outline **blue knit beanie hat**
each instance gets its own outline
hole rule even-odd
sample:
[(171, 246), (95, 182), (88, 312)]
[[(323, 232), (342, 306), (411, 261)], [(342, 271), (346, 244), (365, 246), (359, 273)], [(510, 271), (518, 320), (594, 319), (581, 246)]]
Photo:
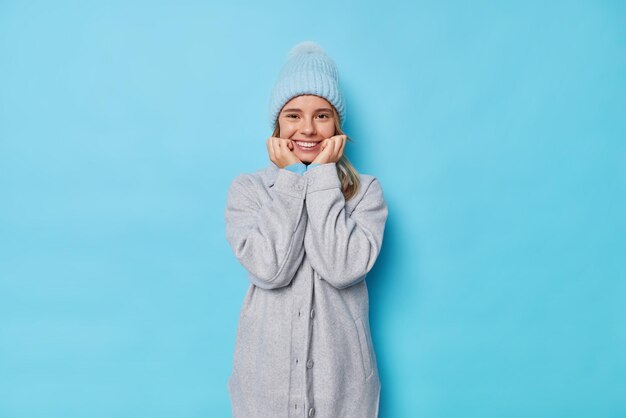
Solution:
[(341, 127), (345, 118), (345, 107), (343, 97), (339, 89), (337, 68), (333, 60), (327, 56), (319, 45), (310, 41), (303, 41), (294, 46), (289, 53), (288, 59), (281, 71), (272, 91), (269, 108), (271, 128), (275, 127), (278, 115), (285, 104), (294, 97), (305, 94), (310, 94), (322, 97), (334, 106), (340, 118), (339, 122)]

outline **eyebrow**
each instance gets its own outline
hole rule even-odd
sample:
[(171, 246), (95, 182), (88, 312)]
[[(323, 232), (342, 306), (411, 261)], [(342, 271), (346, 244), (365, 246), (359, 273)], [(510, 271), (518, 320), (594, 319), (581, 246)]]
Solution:
[[(295, 108), (289, 108), (291, 109), (287, 109), (283, 110), (283, 114), (285, 112), (301, 112), (301, 109)], [(316, 109), (315, 112), (326, 111), (333, 111), (329, 108), (318, 108), (320, 109)]]

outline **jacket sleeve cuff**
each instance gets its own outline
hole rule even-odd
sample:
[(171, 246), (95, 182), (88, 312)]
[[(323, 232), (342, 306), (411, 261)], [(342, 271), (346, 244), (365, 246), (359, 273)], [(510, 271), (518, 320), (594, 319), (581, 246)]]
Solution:
[(332, 163), (320, 164), (304, 173), (304, 177), (308, 180), (307, 194), (309, 193), (341, 187), (341, 183), (337, 172), (336, 163)]
[(306, 194), (306, 179), (301, 175), (285, 169), (279, 169), (273, 188), (276, 191), (295, 198), (304, 199)]

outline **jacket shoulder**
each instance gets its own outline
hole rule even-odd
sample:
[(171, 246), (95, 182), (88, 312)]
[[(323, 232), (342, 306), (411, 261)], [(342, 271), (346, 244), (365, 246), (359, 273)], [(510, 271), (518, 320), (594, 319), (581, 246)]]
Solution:
[(381, 187), (377, 177), (373, 175), (364, 173), (359, 173), (360, 184), (358, 189), (356, 195), (346, 202), (346, 207), (350, 214), (359, 207), (368, 206), (375, 202), (382, 200), (384, 201), (384, 197), (382, 197), (382, 187)]
[(232, 187), (236, 185), (240, 185), (248, 187), (253, 187), (257, 185), (263, 185), (263, 170), (257, 170), (259, 171), (251, 172), (241, 173), (237, 175), (231, 180), (230, 187)]
[(252, 173), (241, 173), (235, 176), (231, 181), (228, 187), (227, 194), (227, 207), (247, 207), (255, 209), (258, 209), (260, 204), (259, 195), (260, 197), (259, 189), (264, 187), (261, 177), (257, 171)]
[(360, 173), (359, 172), (359, 176), (362, 184), (369, 184), (376, 179), (376, 176), (370, 174)]
[(374, 175), (370, 174), (359, 173), (360, 183), (360, 192), (363, 193), (367, 191), (374, 182), (378, 188), (382, 189), (382, 186), (378, 177)]

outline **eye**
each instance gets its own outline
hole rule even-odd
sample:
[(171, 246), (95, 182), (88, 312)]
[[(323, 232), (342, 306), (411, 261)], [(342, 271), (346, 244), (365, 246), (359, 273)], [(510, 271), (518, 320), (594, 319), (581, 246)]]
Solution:
[(318, 115), (320, 118), (324, 118), (326, 119), (330, 118), (330, 115), (328, 114), (320, 114)]
[(299, 116), (296, 114), (287, 114), (286, 117), (289, 118), (296, 118)]

